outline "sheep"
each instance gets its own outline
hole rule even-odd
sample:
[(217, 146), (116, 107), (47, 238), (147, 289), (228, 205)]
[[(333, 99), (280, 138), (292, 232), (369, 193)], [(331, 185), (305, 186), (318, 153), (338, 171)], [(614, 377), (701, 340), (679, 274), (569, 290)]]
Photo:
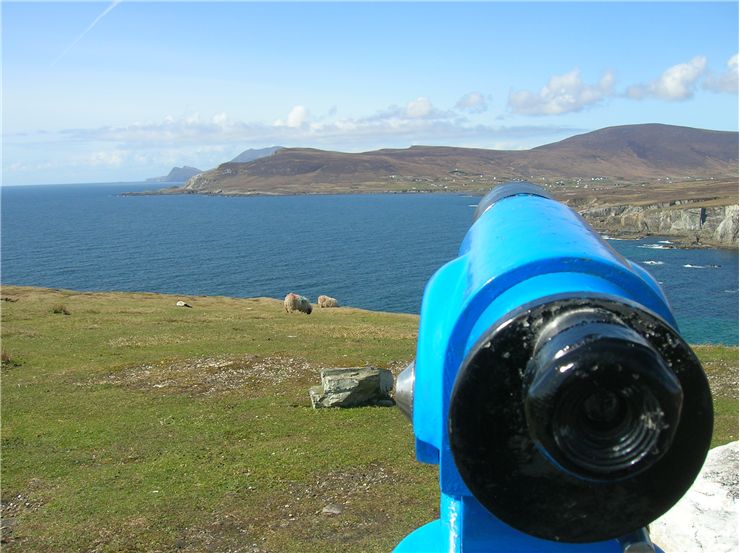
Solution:
[(284, 308), (287, 313), (298, 312), (302, 312), (308, 315), (312, 313), (312, 306), (310, 302), (306, 297), (293, 293), (286, 294), (284, 301)]
[(329, 308), (338, 307), (338, 303), (336, 299), (325, 295), (320, 295), (317, 300), (318, 306), (321, 308)]

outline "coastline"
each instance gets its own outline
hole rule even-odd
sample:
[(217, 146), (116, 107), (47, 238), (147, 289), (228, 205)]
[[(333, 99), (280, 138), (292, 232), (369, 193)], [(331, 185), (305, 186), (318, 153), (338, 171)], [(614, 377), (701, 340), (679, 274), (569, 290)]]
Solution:
[[(261, 296), (243, 297), (239, 296), (216, 294), (198, 294), (171, 292), (155, 292), (144, 290), (133, 291), (62, 288), (31, 285), (1, 283), (0, 285), (0, 301), (4, 307), (15, 302), (14, 296), (21, 295), (59, 295), (63, 297), (76, 297), (94, 300), (109, 298), (118, 301), (129, 301), (134, 302), (140, 299), (147, 301), (154, 300), (165, 301), (174, 306), (179, 299), (189, 303), (214, 302), (220, 304), (238, 304), (242, 302), (256, 302), (262, 304), (269, 304), (277, 306), (278, 310), (282, 312), (283, 298)], [(354, 314), (362, 316), (387, 318), (391, 319), (398, 317), (406, 321), (410, 320), (418, 325), (419, 313), (378, 310), (348, 305), (344, 305), (335, 309), (315, 309), (314, 312)], [(691, 347), (728, 348), (738, 348), (740, 344), (715, 343), (698, 341)], [(4, 328), (0, 328), (0, 333), (4, 334)]]
[[(686, 249), (698, 249), (715, 248), (733, 250), (738, 250), (738, 230), (737, 210), (729, 216), (735, 218), (726, 223), (722, 221), (712, 226), (707, 227), (701, 222), (704, 211), (709, 210), (738, 207), (731, 203), (708, 208), (704, 207), (702, 202), (694, 202), (644, 205), (644, 202), (616, 205), (605, 204), (601, 206), (592, 204), (582, 208), (576, 199), (571, 207), (582, 215), (590, 225), (600, 234), (605, 234), (619, 239), (632, 240), (644, 239), (652, 236), (673, 238), (676, 242), (675, 247)], [(365, 189), (333, 191), (289, 191), (268, 192), (255, 190), (241, 192), (217, 190), (213, 191), (189, 189), (182, 186), (148, 191), (124, 192), (118, 195), (125, 197), (146, 196), (194, 195), (203, 196), (236, 197), (330, 196), (337, 195), (404, 194), (467, 195), (477, 198), (483, 197), (489, 190), (430, 190), (426, 189), (414, 190), (385, 190)], [(662, 222), (659, 222), (657, 231), (644, 230), (649, 227), (642, 214), (647, 213), (659, 219), (666, 215), (673, 216), (682, 212), (690, 214), (677, 224), (670, 222), (669, 228), (661, 228)], [(722, 235), (729, 237), (724, 240), (715, 240), (713, 234), (722, 223), (731, 228)], [(631, 213), (630, 217), (623, 217), (624, 212)]]
[[(178, 299), (195, 304), (206, 302), (221, 305), (258, 304), (276, 307), (282, 313), (283, 299), (265, 296), (244, 297), (214, 294), (197, 294), (170, 292), (154, 292), (143, 290), (132, 291), (62, 288), (6, 283), (0, 281), (0, 301), (4, 307), (16, 303), (19, 297), (49, 296), (63, 299), (72, 298), (94, 302), (100, 300), (109, 299), (117, 302), (158, 300), (174, 307)], [(419, 313), (413, 313), (377, 310), (345, 305), (331, 309), (320, 309), (316, 303), (314, 313), (333, 314), (354, 314), (362, 316), (375, 316), (383, 318), (398, 318), (418, 325)], [(692, 343), (692, 347), (701, 347), (739, 349), (740, 344), (731, 344), (698, 342)], [(0, 328), (0, 333), (5, 334), (5, 328)]]
[(600, 236), (608, 241), (610, 240), (642, 240), (651, 238), (660, 239), (670, 239), (671, 244), (666, 244), (664, 249), (706, 250), (719, 250), (738, 251), (738, 244), (726, 244), (715, 242), (701, 242), (697, 243), (692, 235), (688, 233), (678, 234), (654, 233), (633, 233), (628, 230), (622, 231), (617, 231), (612, 227), (605, 227), (599, 228), (587, 219), (589, 223)]

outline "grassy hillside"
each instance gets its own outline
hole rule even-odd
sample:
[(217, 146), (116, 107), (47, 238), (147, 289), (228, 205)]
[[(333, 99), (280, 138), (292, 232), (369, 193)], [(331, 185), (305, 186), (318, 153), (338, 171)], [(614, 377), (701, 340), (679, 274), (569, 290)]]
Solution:
[[(311, 410), (307, 392), (323, 367), (374, 365), (399, 370), (414, 354), (418, 317), (349, 309), (317, 310), (311, 315), (285, 314), (279, 300), (190, 297), (121, 293), (88, 293), (5, 286), (2, 295), (2, 454), (3, 550), (11, 552), (112, 551), (263, 552), (390, 551), (409, 531), (437, 516), (436, 468), (415, 463), (411, 426), (396, 409)], [(699, 347), (716, 394), (718, 417), (715, 445), (737, 438), (737, 348)], [(343, 507), (339, 515), (321, 514), (330, 503)], [(174, 307), (178, 298), (187, 301), (193, 309)]]

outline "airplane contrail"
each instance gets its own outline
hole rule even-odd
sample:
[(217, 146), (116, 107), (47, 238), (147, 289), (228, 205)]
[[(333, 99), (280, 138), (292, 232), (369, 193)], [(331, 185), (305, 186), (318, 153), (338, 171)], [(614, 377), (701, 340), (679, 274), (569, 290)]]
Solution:
[(119, 4), (124, 0), (113, 0), (109, 6), (93, 20), (91, 24), (78, 36), (75, 39), (52, 63), (51, 66), (54, 66), (91, 30), (92, 30), (97, 23)]

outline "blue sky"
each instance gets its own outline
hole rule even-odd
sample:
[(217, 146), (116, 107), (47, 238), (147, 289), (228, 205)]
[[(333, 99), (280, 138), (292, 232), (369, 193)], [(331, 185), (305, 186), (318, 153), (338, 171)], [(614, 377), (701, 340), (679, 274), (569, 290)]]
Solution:
[(468, 146), (502, 149), (528, 148), (606, 126), (654, 122), (730, 131), (738, 130), (737, 60), (738, 46), (738, 2), (692, 3), (593, 2), (358, 3), (187, 3), (125, 1), (73, 3), (2, 2), (3, 136), (2, 184), (129, 181), (167, 173), (172, 166), (187, 164), (207, 170), (246, 149), (277, 145), (356, 151), (421, 144)]

